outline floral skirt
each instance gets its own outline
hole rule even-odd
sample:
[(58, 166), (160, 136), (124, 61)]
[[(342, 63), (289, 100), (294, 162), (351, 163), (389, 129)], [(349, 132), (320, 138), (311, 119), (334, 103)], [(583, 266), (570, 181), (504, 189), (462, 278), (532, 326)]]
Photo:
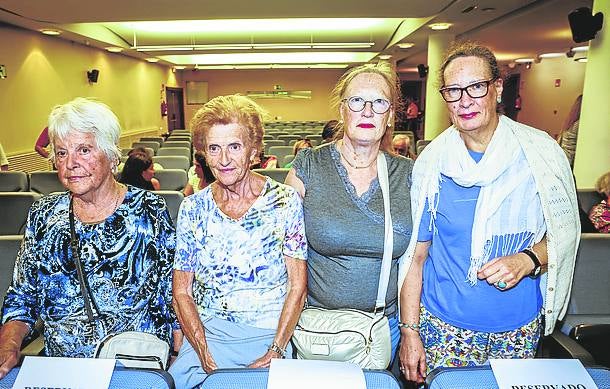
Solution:
[(521, 327), (514, 330), (494, 333), (469, 330), (453, 326), (433, 315), (422, 306), (420, 312), (420, 334), (426, 353), (426, 360), (428, 372), (437, 367), (452, 367), (473, 366), (485, 364), (490, 359), (533, 358), (536, 352), (541, 332), (542, 316), (540, 312), (535, 319)]

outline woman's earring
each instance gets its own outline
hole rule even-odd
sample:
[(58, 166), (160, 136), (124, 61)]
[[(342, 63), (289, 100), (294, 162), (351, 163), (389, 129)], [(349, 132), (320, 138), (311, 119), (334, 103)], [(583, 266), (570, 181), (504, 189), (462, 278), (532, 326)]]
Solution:
[(501, 96), (497, 96), (496, 100), (499, 105), (502, 101), (502, 100)]

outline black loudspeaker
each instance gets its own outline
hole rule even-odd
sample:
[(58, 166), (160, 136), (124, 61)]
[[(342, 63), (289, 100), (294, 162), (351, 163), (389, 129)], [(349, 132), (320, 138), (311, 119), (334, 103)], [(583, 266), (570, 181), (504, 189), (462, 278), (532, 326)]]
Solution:
[(581, 7), (571, 12), (568, 16), (570, 26), (574, 42), (579, 43), (585, 42), (595, 38), (596, 33), (602, 28), (603, 20), (603, 14), (599, 12), (593, 16), (591, 9), (585, 7)]
[(423, 64), (418, 64), (417, 67), (418, 73), (420, 78), (424, 78), (427, 76), (428, 72), (428, 66), (427, 66)]
[(89, 82), (92, 83), (96, 83), (98, 80), (99, 74), (99, 70), (95, 69), (90, 70), (92, 71), (87, 71), (87, 77)]

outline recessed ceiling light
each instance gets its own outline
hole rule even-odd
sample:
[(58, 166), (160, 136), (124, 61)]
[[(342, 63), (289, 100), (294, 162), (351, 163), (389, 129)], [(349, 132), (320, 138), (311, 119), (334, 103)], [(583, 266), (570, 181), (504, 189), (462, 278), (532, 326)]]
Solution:
[(427, 26), (433, 30), (447, 30), (453, 25), (450, 23), (434, 23)]
[(480, 11), (489, 12), (494, 11), (497, 9), (493, 7), (485, 7), (480, 9), (482, 10)]
[(414, 46), (415, 44), (410, 42), (407, 42), (403, 43), (399, 43), (398, 46), (401, 49), (408, 49)]
[(52, 29), (40, 29), (39, 31), (44, 34), (54, 36), (59, 35), (62, 33), (58, 30)]
[(158, 58), (150, 57), (145, 59), (147, 62), (154, 63), (158, 62), (159, 60)]
[(554, 58), (561, 57), (565, 55), (564, 53), (554, 52), (550, 52), (552, 53), (544, 53), (539, 55), (539, 58)]
[(176, 65), (178, 66), (174, 66), (174, 69), (178, 70), (182, 70), (186, 69), (186, 66)]
[(379, 58), (383, 60), (387, 60), (393, 57), (392, 56), (392, 55), (385, 54), (383, 55), (379, 55)]
[(584, 63), (588, 62), (588, 61), (587, 57), (578, 57), (580, 58), (575, 58), (574, 61), (582, 63)]
[(107, 51), (115, 53), (119, 53), (123, 51), (123, 48), (115, 46), (110, 46), (105, 48)]
[(514, 62), (519, 63), (529, 63), (534, 62), (534, 58), (517, 58), (519, 59), (515, 59)]
[(580, 46), (576, 47), (573, 47), (571, 50), (571, 51), (576, 52), (585, 52), (589, 50), (589, 46)]

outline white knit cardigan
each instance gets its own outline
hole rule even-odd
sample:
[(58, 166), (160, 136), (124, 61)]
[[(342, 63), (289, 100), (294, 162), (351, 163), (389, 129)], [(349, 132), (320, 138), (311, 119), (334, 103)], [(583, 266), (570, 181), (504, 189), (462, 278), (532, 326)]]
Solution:
[[(533, 175), (540, 198), (547, 229), (546, 236), (547, 240), (548, 270), (541, 281), (542, 294), (544, 299), (545, 335), (549, 335), (553, 330), (557, 320), (562, 319), (566, 312), (570, 293), (575, 261), (580, 235), (580, 224), (574, 179), (565, 154), (556, 142), (544, 132), (501, 116), (498, 125), (507, 126), (514, 135), (522, 148)], [(432, 141), (417, 159), (412, 173), (413, 181), (411, 192), (413, 227), (413, 233), (407, 250), (400, 260), (398, 283), (399, 293), (411, 263), (414, 252), (421, 219), (426, 200), (424, 184), (428, 175), (435, 174), (438, 159), (451, 150), (442, 150), (443, 141)], [(446, 130), (437, 139), (441, 139), (447, 135)]]

